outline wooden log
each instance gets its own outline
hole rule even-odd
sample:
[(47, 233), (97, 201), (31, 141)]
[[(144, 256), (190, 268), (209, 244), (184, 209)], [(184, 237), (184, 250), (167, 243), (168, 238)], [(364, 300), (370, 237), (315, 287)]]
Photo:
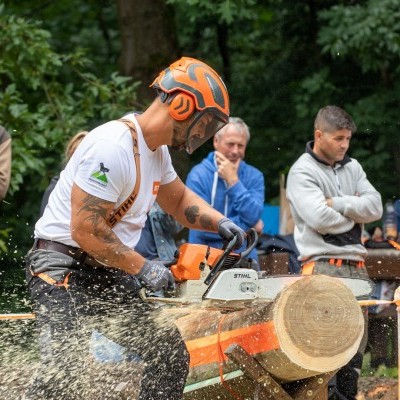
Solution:
[(337, 279), (322, 275), (306, 276), (287, 285), (273, 302), (256, 302), (241, 310), (230, 312), (225, 312), (215, 309), (179, 309), (185, 316), (177, 317), (175, 322), (183, 337), (190, 354), (190, 370), (186, 387), (229, 373), (238, 369), (223, 353), (232, 344), (240, 345), (247, 353), (251, 355), (280, 383), (289, 382), (333, 371), (347, 364), (357, 351), (364, 331), (364, 321), (361, 309), (351, 291)]

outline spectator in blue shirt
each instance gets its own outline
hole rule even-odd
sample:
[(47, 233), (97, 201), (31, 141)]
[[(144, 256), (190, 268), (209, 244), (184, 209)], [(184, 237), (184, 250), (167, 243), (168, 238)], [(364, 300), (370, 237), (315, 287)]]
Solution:
[[(193, 167), (187, 178), (186, 185), (206, 201), (244, 230), (255, 227), (259, 234), (262, 230), (261, 217), (264, 205), (265, 187), (263, 173), (244, 161), (246, 148), (250, 138), (249, 128), (241, 118), (235, 118), (231, 117), (228, 124), (215, 134), (213, 143), (215, 151), (210, 153), (201, 163)], [(217, 234), (196, 230), (189, 230), (189, 242), (209, 245), (216, 248), (222, 248), (223, 244), (221, 239)], [(257, 253), (254, 248), (248, 257), (258, 261)], [(237, 251), (243, 251), (244, 247)]]

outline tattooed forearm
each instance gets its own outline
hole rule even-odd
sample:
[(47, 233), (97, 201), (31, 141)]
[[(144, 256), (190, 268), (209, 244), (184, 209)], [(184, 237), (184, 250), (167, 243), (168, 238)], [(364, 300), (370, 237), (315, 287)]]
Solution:
[(212, 230), (213, 224), (212, 226), (212, 221), (210, 216), (206, 214), (204, 214), (200, 216), (200, 223), (202, 227), (206, 230)]
[(108, 244), (108, 246), (102, 250), (94, 251), (91, 252), (91, 255), (99, 261), (109, 266), (114, 267), (119, 267), (122, 261), (126, 258), (126, 254), (133, 250), (124, 245), (120, 242), (116, 243)]
[(201, 214), (200, 216), (199, 207), (197, 206), (190, 206), (185, 209), (185, 215), (188, 222), (192, 224), (197, 224), (195, 223), (199, 222), (200, 226), (206, 230), (212, 230), (213, 226), (211, 217), (207, 214)]
[(197, 206), (190, 206), (185, 209), (185, 213), (184, 211), (187, 221), (191, 224), (195, 224), (196, 222), (197, 217), (199, 217), (199, 207)]

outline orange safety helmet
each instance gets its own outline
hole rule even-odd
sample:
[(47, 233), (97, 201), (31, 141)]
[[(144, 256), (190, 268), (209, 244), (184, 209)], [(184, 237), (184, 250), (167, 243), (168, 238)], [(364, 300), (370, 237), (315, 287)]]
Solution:
[(187, 131), (186, 151), (190, 154), (211, 137), (220, 129), (229, 122), (229, 96), (225, 85), (221, 78), (213, 69), (203, 62), (193, 58), (186, 57), (182, 57), (160, 73), (159, 75), (150, 86), (157, 90), (162, 102), (167, 102), (170, 114), (173, 119), (180, 121), (193, 117), (193, 121), (190, 125)]

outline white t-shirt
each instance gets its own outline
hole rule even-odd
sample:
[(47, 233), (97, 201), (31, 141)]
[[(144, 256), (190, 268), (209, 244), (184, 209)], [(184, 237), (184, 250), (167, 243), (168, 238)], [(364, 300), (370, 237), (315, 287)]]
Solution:
[[(51, 194), (43, 215), (35, 225), (35, 237), (60, 242), (71, 246), (80, 247), (71, 238), (70, 226), (71, 204), (71, 190), (74, 183), (87, 193), (102, 199), (116, 203), (115, 209), (132, 193), (136, 180), (136, 169), (134, 160), (132, 136), (126, 124), (116, 121), (111, 121), (92, 130), (83, 140), (60, 175), (60, 179)], [(147, 146), (140, 127), (132, 113), (124, 117), (134, 122), (138, 138), (141, 172), (141, 182), (138, 196), (132, 207), (118, 223), (113, 227), (113, 231), (125, 245), (134, 248), (140, 237), (141, 231), (147, 217), (147, 213), (155, 201), (159, 186), (172, 182), (177, 175), (173, 167), (167, 146), (162, 146), (153, 152)]]

